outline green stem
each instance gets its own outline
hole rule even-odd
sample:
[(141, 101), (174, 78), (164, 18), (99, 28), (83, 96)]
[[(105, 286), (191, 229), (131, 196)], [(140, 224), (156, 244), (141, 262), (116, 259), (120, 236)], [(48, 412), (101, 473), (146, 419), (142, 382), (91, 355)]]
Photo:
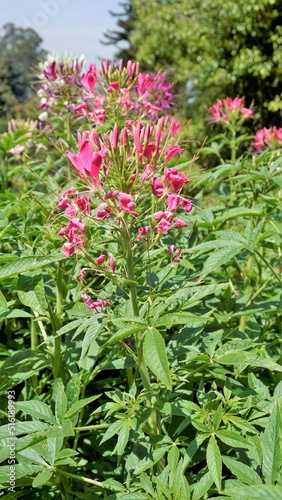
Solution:
[[(250, 294), (250, 293), (252, 289), (251, 284), (251, 280), (250, 276), (251, 274), (254, 261), (254, 254), (250, 254), (247, 264), (245, 275), (246, 276), (245, 283), (245, 290), (244, 294), (246, 295)], [(240, 319), (239, 329), (241, 332), (245, 332), (247, 315), (243, 315)]]
[[(33, 317), (32, 317), (30, 321), (31, 337), (31, 350), (36, 351), (36, 350), (38, 346), (38, 338), (37, 325)], [(32, 386), (35, 390), (38, 386), (38, 378), (36, 374), (34, 374), (33, 376), (32, 374), (31, 381)]]
[[(135, 284), (136, 280), (134, 269), (133, 255), (132, 253), (130, 235), (125, 220), (124, 222), (124, 248), (126, 248), (126, 257), (127, 277), (131, 282), (129, 291), (130, 295), (131, 307), (133, 315), (138, 317), (139, 315), (138, 299), (137, 294), (137, 288)], [(146, 364), (143, 354), (143, 333), (138, 331), (135, 335), (135, 339), (138, 363), (138, 368), (141, 378), (143, 387), (145, 391), (147, 404), (148, 407), (152, 407), (152, 399), (153, 393), (151, 385), (149, 373)], [(148, 433), (152, 435), (160, 435), (161, 433), (159, 420), (157, 410), (152, 408), (152, 412), (148, 420)], [(160, 467), (162, 471), (165, 464), (161, 464)], [(157, 448), (155, 444), (154, 448)]]
[[(62, 305), (62, 284), (63, 282), (62, 269), (58, 268), (56, 283), (56, 327), (59, 329), (61, 326), (61, 320), (63, 308)], [(60, 376), (61, 368), (61, 337), (56, 337), (55, 335), (54, 342), (54, 351), (53, 370), (55, 380)]]
[(59, 473), (65, 476), (78, 480), (76, 481), (80, 481), (97, 486), (103, 489), (105, 488), (103, 484), (103, 483), (100, 482), (95, 480), (92, 480), (88, 478), (83, 476), (79, 476), (74, 474), (69, 473), (60, 469)]

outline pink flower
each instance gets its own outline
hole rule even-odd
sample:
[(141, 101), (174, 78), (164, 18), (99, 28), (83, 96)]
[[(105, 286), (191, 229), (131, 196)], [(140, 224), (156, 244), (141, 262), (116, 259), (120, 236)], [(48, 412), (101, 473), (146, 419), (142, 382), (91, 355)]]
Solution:
[(179, 133), (180, 129), (180, 122), (176, 120), (173, 119), (171, 123), (171, 134), (174, 136)]
[(174, 216), (175, 215), (171, 212), (167, 212), (159, 211), (153, 214), (154, 218), (156, 221), (160, 221), (160, 220), (164, 219), (170, 222), (171, 222)]
[(144, 182), (152, 173), (152, 169), (147, 165), (144, 169), (142, 174), (141, 181)]
[(110, 300), (103, 300), (99, 299), (95, 301), (93, 301), (89, 295), (83, 292), (81, 296), (82, 296), (82, 299), (85, 304), (90, 310), (105, 309), (110, 302)]
[(138, 236), (136, 237), (136, 241), (140, 241), (142, 239), (143, 235), (149, 233), (150, 231), (150, 226), (143, 226), (138, 228)]
[(182, 206), (186, 212), (191, 212), (193, 207), (192, 202), (189, 200), (185, 200), (187, 199), (182, 198), (181, 203)]
[(79, 281), (80, 279), (81, 281), (85, 280), (86, 276), (86, 274), (85, 270), (87, 270), (87, 268), (82, 268), (84, 269), (81, 269), (79, 277)]
[(170, 245), (167, 247), (167, 251), (170, 255), (171, 254), (174, 252), (174, 245)]
[(101, 203), (97, 208), (96, 219), (99, 220), (103, 220), (111, 215), (111, 210), (109, 206), (105, 203)]
[(76, 248), (83, 247), (85, 243), (85, 227), (81, 220), (77, 218), (74, 218), (69, 221), (67, 226), (61, 229), (58, 234), (60, 236), (68, 236), (68, 242), (63, 245), (61, 249), (62, 253), (67, 257), (69, 257), (73, 255)]
[(252, 117), (254, 114), (253, 110), (250, 108), (246, 108), (244, 107), (240, 109), (240, 113), (241, 113), (247, 117)]
[(171, 224), (168, 220), (164, 219), (161, 219), (160, 222), (157, 227), (157, 231), (163, 234), (167, 234), (169, 229), (171, 228)]
[(184, 150), (185, 149), (181, 149), (177, 144), (173, 145), (168, 144), (166, 148), (166, 153), (164, 161), (166, 163), (173, 157), (178, 154), (183, 152)]
[(103, 254), (101, 255), (97, 258), (96, 257), (96, 262), (98, 266), (101, 266), (104, 262), (106, 258), (107, 257)]
[(119, 88), (119, 82), (117, 81), (113, 82), (111, 82), (109, 87), (108, 87), (107, 91), (110, 93), (114, 91), (117, 91)]
[(83, 87), (88, 90), (93, 88), (96, 84), (96, 79), (97, 81), (96, 74), (96, 66), (93, 64), (92, 64), (89, 69), (87, 73), (82, 75), (81, 79)]
[(189, 225), (186, 222), (180, 219), (177, 219), (175, 222), (175, 227), (182, 228), (182, 227), (186, 227)]
[(167, 197), (168, 205), (168, 209), (171, 210), (176, 210), (180, 204), (181, 200), (181, 197), (178, 195), (172, 194), (168, 194)]
[(109, 266), (110, 266), (113, 272), (115, 272), (116, 271), (115, 260), (112, 254), (109, 254), (109, 258), (108, 263), (109, 261)]
[(64, 256), (68, 258), (72, 256), (74, 253), (75, 249), (75, 245), (72, 245), (74, 244), (67, 242), (69, 243), (64, 243), (62, 247), (61, 246), (61, 250)]
[(108, 148), (104, 147), (98, 152), (94, 152), (91, 144), (89, 141), (85, 141), (80, 147), (80, 151), (77, 155), (70, 152), (66, 152), (66, 154), (74, 166), (83, 176), (88, 175), (93, 179), (97, 179), (98, 177), (100, 168), (104, 157)]
[(165, 175), (165, 179), (169, 181), (170, 185), (173, 190), (178, 192), (182, 189), (183, 185), (189, 183), (190, 181), (183, 173), (179, 172), (177, 168), (173, 167), (174, 168), (165, 168), (164, 171)]
[(118, 198), (121, 210), (128, 212), (132, 215), (134, 216), (138, 216), (138, 215), (135, 211), (135, 204), (132, 200), (132, 195), (131, 195), (124, 193), (119, 193)]
[(155, 196), (160, 197), (162, 196), (165, 190), (165, 185), (161, 179), (156, 177), (154, 177), (152, 181), (152, 191)]
[(109, 199), (113, 199), (112, 198), (117, 196), (119, 193), (119, 191), (117, 190), (116, 190), (106, 193), (104, 197), (105, 201)]

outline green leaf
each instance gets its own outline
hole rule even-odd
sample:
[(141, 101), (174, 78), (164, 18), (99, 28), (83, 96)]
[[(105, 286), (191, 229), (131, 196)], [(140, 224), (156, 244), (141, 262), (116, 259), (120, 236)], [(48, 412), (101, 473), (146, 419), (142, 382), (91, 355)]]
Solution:
[(16, 411), (20, 410), (21, 411), (37, 419), (39, 419), (49, 423), (56, 423), (55, 417), (54, 416), (50, 408), (46, 403), (40, 401), (32, 400), (34, 401), (17, 402), (15, 403)]
[[(37, 465), (22, 463), (17, 463), (16, 465), (15, 463), (16, 476), (16, 480), (20, 479), (20, 478), (28, 476), (38, 472), (42, 470), (42, 465)], [(9, 480), (9, 474), (11, 471), (11, 467), (12, 466), (9, 465), (5, 466), (1, 466), (0, 469), (0, 483), (7, 483)]]
[(223, 413), (222, 408), (222, 403), (220, 403), (215, 413), (213, 421), (214, 430), (217, 430), (219, 427), (222, 420)]
[(178, 313), (172, 313), (161, 316), (155, 325), (156, 327), (165, 326), (169, 327), (173, 325), (183, 324), (189, 326), (200, 326), (206, 323), (209, 319), (208, 317), (198, 316), (194, 314), (186, 312), (180, 312)]
[(282, 465), (282, 420), (281, 416), (282, 408), (282, 398), (278, 398), (275, 402), (272, 412), (270, 416), (264, 432), (262, 435), (262, 453), (263, 451), (262, 469), (263, 475), (266, 483), (274, 484), (278, 477), (278, 475)]
[(78, 401), (71, 405), (71, 406), (65, 414), (65, 418), (70, 418), (74, 416), (76, 414), (85, 406), (89, 404), (101, 396), (101, 394), (93, 396)]
[(116, 445), (112, 453), (112, 454), (117, 453), (120, 458), (123, 454), (126, 446), (128, 442), (132, 421), (129, 417), (128, 419), (123, 420), (123, 424), (118, 433), (118, 440)]
[(103, 486), (111, 491), (122, 492), (124, 491), (124, 486), (120, 483), (114, 479), (110, 478), (102, 482)]
[(139, 462), (136, 467), (134, 471), (136, 475), (138, 475), (146, 470), (150, 468), (158, 462), (170, 448), (170, 445), (169, 447), (165, 447), (154, 450), (150, 455)]
[(255, 471), (255, 470), (243, 463), (237, 459), (236, 460), (232, 458), (228, 457), (223, 457), (223, 463), (227, 466), (234, 476), (235, 476), (244, 483), (248, 485), (257, 484), (262, 484), (261, 478), (260, 477)]
[(17, 288), (18, 297), (22, 304), (29, 307), (35, 311), (39, 314), (44, 315), (48, 309), (47, 302), (45, 296), (44, 284), (43, 280), (42, 275), (27, 275), (21, 274), (18, 279)]
[(229, 249), (224, 248), (218, 251), (211, 254), (205, 262), (202, 272), (200, 276), (202, 278), (206, 277), (209, 273), (217, 271), (220, 267), (228, 262), (236, 255), (242, 250), (243, 246), (239, 245), (233, 247)]
[(134, 334), (146, 330), (147, 326), (148, 325), (140, 324), (135, 324), (119, 330), (110, 337), (110, 338), (102, 347), (116, 343), (121, 340)]
[(0, 289), (0, 309), (7, 310), (8, 308), (7, 302), (5, 297), (1, 291)]
[(231, 488), (224, 491), (224, 494), (231, 497), (235, 500), (277, 500), (282, 498), (282, 486), (266, 485), (262, 484), (257, 486), (255, 485), (245, 487), (235, 488)]
[(0, 278), (7, 278), (12, 276), (19, 275), (24, 272), (29, 271), (33, 271), (38, 268), (56, 263), (61, 260), (65, 258), (62, 254), (58, 253), (54, 253), (49, 256), (41, 256), (21, 257), (8, 264), (3, 266), (0, 270)]
[(148, 328), (147, 332), (146, 330), (143, 346), (143, 353), (145, 361), (147, 365), (154, 374), (168, 389), (172, 389), (169, 367), (164, 339), (157, 329), (153, 328)]
[(53, 470), (45, 469), (37, 475), (34, 479), (32, 483), (32, 486), (35, 488), (42, 486), (44, 484), (46, 484), (53, 475), (54, 471)]
[(169, 451), (168, 454), (168, 463), (170, 470), (172, 474), (175, 474), (179, 459), (180, 452), (179, 451), (178, 447), (175, 445), (173, 445)]
[(222, 469), (222, 460), (220, 450), (217, 444), (215, 437), (211, 436), (208, 443), (206, 454), (208, 468), (213, 480), (215, 483), (219, 492), (221, 491)]
[(249, 442), (242, 436), (236, 432), (234, 431), (222, 430), (216, 431), (216, 435), (221, 441), (229, 446), (236, 448), (244, 448), (248, 449), (251, 446)]
[(193, 491), (192, 500), (199, 500), (203, 498), (206, 493), (210, 488), (214, 482), (212, 477), (209, 471), (201, 477), (196, 483), (193, 489)]

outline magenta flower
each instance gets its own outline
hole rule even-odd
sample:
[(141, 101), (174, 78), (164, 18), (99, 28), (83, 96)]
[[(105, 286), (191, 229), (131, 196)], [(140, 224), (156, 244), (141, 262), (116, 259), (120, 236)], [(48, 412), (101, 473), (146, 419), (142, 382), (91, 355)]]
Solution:
[(148, 234), (150, 231), (150, 226), (143, 226), (138, 228), (138, 236), (136, 237), (136, 241), (140, 241), (143, 237), (144, 234)]
[(179, 206), (181, 202), (181, 197), (178, 195), (172, 194), (168, 194), (167, 198), (168, 204), (168, 209), (171, 210), (176, 210)]
[(180, 130), (180, 122), (176, 120), (173, 119), (171, 123), (171, 134), (174, 136), (178, 134)]
[(177, 144), (173, 145), (168, 144), (166, 148), (166, 152), (164, 162), (166, 163), (173, 157), (178, 154), (182, 153), (184, 150), (185, 149), (181, 149)]
[(82, 75), (81, 80), (82, 84), (86, 90), (93, 89), (96, 84), (97, 79), (96, 72), (96, 66), (93, 64), (92, 64), (89, 69), (87, 73)]
[(99, 300), (93, 301), (89, 295), (84, 292), (83, 292), (81, 296), (82, 296), (82, 299), (85, 304), (90, 310), (105, 309), (110, 302), (110, 300), (109, 299), (105, 300), (97, 299)]
[(101, 255), (97, 258), (96, 257), (96, 262), (98, 266), (101, 266), (104, 262), (106, 258), (107, 257), (103, 254)]
[(152, 181), (152, 191), (155, 196), (160, 197), (162, 196), (164, 192), (166, 187), (162, 180), (160, 178), (154, 177)]
[(62, 246), (61, 250), (63, 254), (67, 257), (72, 256), (77, 248), (83, 247), (85, 243), (85, 227), (81, 220), (77, 218), (74, 218), (69, 221), (68, 225), (60, 230), (58, 234), (60, 236), (68, 236), (68, 241)]
[(84, 141), (80, 147), (80, 150), (78, 154), (75, 154), (70, 152), (66, 152), (66, 154), (74, 166), (80, 173), (83, 176), (89, 175), (95, 181), (98, 177), (101, 165), (104, 157), (108, 148), (104, 147), (98, 152), (94, 152), (91, 143), (88, 141)]
[(105, 203), (101, 203), (97, 208), (96, 219), (99, 220), (103, 220), (111, 215), (111, 210), (109, 206)]
[(165, 180), (168, 180), (172, 189), (177, 192), (181, 190), (184, 184), (186, 184), (190, 183), (190, 179), (187, 178), (183, 173), (179, 172), (177, 168), (173, 167), (174, 168), (165, 168), (164, 170), (165, 176)]
[(119, 193), (118, 198), (121, 210), (128, 212), (135, 217), (139, 215), (135, 212), (135, 204), (132, 200), (132, 195), (124, 193)]
[(186, 222), (180, 219), (176, 219), (175, 223), (175, 227), (182, 228), (182, 227), (186, 227), (189, 225)]

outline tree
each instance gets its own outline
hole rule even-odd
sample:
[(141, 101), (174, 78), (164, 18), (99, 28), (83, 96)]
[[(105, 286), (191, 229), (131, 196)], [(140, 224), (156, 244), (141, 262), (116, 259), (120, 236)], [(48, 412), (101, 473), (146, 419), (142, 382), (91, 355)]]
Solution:
[(41, 47), (42, 40), (38, 34), (32, 29), (28, 28), (26, 29), (16, 27), (13, 23), (8, 23), (1, 29), (0, 44), (0, 52), (7, 62), (8, 78), (11, 91), (18, 102), (23, 102), (32, 95), (32, 70), (46, 54)]
[(236, 0), (205, 0), (148, 0), (143, 2), (132, 0), (131, 4), (136, 16), (134, 23), (135, 28), (130, 35), (131, 43), (136, 52), (136, 58), (153, 69), (163, 68), (174, 74), (174, 78), (183, 83), (189, 82), (190, 108), (197, 113), (218, 98), (227, 96), (245, 95), (248, 104), (254, 99), (258, 111), (267, 124), (269, 117), (268, 109), (270, 101), (281, 94), (282, 27), (281, 0)]
[(0, 60), (0, 115), (1, 119), (10, 118), (12, 115), (12, 111), (17, 101), (11, 90), (9, 83), (9, 73), (7, 67), (7, 61), (1, 55)]
[[(102, 44), (106, 45), (110, 45), (112, 44), (117, 46), (117, 51), (115, 55), (116, 59), (122, 59), (126, 62), (129, 60), (135, 59), (135, 52), (130, 41), (131, 34), (134, 28), (136, 19), (137, 17), (132, 5), (131, 0), (126, 3), (118, 3), (125, 11), (120, 13), (115, 13), (110, 10), (110, 14), (118, 19), (117, 24), (120, 30), (108, 30), (104, 35), (106, 40), (102, 41)], [(123, 46), (119, 46), (120, 42)]]

